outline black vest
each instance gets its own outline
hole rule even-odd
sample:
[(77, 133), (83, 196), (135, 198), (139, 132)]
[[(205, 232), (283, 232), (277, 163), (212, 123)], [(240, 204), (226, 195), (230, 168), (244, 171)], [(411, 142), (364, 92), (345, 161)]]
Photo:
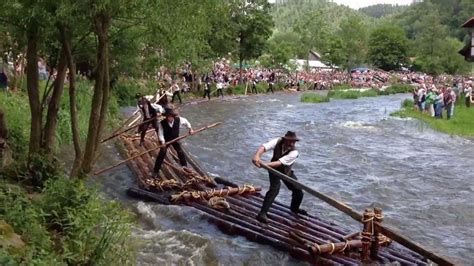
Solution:
[(170, 141), (178, 137), (179, 137), (180, 129), (180, 119), (179, 117), (175, 117), (174, 120), (173, 127), (170, 127), (168, 123), (167, 119), (165, 119), (160, 122), (162, 126), (163, 130), (163, 135), (166, 142)]
[[(280, 138), (274, 149), (273, 156), (271, 160), (271, 162), (272, 162), (276, 161), (290, 153), (290, 152), (294, 150), (291, 149), (283, 153), (283, 140), (284, 139)], [(291, 171), (292, 165), (287, 166), (282, 164), (283, 165), (274, 169), (286, 175), (291, 176)], [(273, 174), (270, 173), (271, 177)]]
[(150, 117), (145, 117), (145, 120), (147, 120), (149, 119), (157, 116), (157, 111), (152, 107), (151, 102), (147, 100), (145, 104), (146, 105), (140, 105), (140, 107), (142, 111), (144, 116), (146, 116), (146, 113), (144, 108), (148, 108), (149, 113)]

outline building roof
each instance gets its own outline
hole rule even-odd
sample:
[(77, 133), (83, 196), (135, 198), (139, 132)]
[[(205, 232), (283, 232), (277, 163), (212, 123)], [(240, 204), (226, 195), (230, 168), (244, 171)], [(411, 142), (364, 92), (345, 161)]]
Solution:
[(331, 68), (331, 67), (326, 65), (320, 61), (318, 60), (311, 60), (297, 59), (295, 60), (289, 60), (294, 62), (300, 66), (306, 66), (306, 65), (311, 68)]
[(461, 27), (468, 28), (474, 28), (474, 17), (472, 17), (466, 21)]

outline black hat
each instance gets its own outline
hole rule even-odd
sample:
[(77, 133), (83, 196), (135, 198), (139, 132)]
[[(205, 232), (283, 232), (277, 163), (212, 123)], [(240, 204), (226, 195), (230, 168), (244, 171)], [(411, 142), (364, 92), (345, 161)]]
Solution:
[(298, 141), (300, 140), (296, 137), (296, 133), (292, 131), (288, 131), (283, 138), (283, 139), (291, 141)]
[(142, 94), (140, 93), (136, 93), (135, 98), (138, 99), (142, 97)]
[(165, 116), (172, 116), (176, 117), (178, 115), (174, 110), (173, 108), (167, 107), (166, 109), (165, 107), (165, 112), (162, 114)]

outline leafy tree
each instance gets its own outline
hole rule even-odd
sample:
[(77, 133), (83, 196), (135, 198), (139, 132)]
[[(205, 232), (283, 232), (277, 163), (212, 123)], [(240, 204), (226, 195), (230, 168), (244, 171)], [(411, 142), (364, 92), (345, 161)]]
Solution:
[(369, 61), (375, 66), (388, 71), (398, 69), (402, 64), (406, 64), (407, 62), (408, 41), (402, 28), (389, 25), (383, 25), (372, 32), (370, 36), (368, 56)]
[(346, 69), (357, 66), (364, 63), (366, 59), (367, 47), (367, 28), (364, 24), (361, 18), (357, 16), (352, 16), (345, 18), (341, 24), (340, 34), (342, 42), (342, 53), (344, 54), (345, 60), (342, 65)]
[(269, 12), (269, 3), (265, 0), (254, 0), (250, 1), (242, 0), (235, 0), (232, 10), (231, 19), (236, 26), (237, 32), (236, 38), (238, 43), (238, 51), (237, 51), (240, 68), (242, 71), (243, 61), (249, 59), (256, 58), (261, 55), (264, 50), (267, 39), (270, 37), (273, 25), (272, 18)]

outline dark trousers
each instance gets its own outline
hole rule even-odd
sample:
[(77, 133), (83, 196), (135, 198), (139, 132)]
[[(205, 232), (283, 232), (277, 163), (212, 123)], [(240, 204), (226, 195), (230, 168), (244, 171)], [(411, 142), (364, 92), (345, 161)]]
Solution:
[(465, 103), (466, 107), (470, 107), (471, 101), (471, 97), (466, 97), (465, 99)]
[(220, 93), (222, 97), (224, 97), (222, 89), (217, 89), (216, 94), (217, 94), (216, 97), (220, 97), (219, 96)]
[[(168, 146), (164, 147), (166, 148), (161, 148), (155, 162), (154, 169), (154, 173), (159, 173), (160, 170), (163, 162), (166, 156)], [(187, 166), (187, 162), (183, 151), (179, 142), (175, 142), (171, 144), (170, 144), (176, 151), (181, 165), (183, 166)]]
[[(279, 178), (270, 174), (269, 176), (270, 182), (270, 187), (268, 191), (265, 196), (261, 210), (259, 215), (266, 215), (268, 212), (272, 204), (279, 192), (281, 183)], [(283, 181), (288, 189), (292, 191), (292, 198), (290, 207), (291, 211), (296, 212), (298, 211), (303, 198), (303, 191), (295, 187), (291, 184), (287, 182)], [(292, 172), (290, 176), (297, 181), (296, 175)]]
[(273, 95), (274, 92), (273, 89), (273, 84), (271, 83), (269, 83), (269, 86), (266, 92), (269, 93), (267, 92), (271, 91)]
[(150, 121), (139, 126), (139, 129), (138, 129), (141, 134), (140, 135), (140, 142), (143, 142), (148, 129), (150, 125), (154, 128), (158, 135), (158, 121), (156, 120), (152, 120), (154, 121)]
[(258, 94), (258, 92), (255, 85), (252, 85), (251, 93), (254, 94), (252, 93)]
[(210, 101), (211, 96), (210, 95), (210, 90), (206, 89), (208, 90), (204, 90), (203, 98), (206, 98), (206, 95)]
[(182, 100), (180, 95), (180, 91), (176, 91), (173, 93), (172, 100), (173, 104), (176, 96), (181, 104), (182, 102)]

